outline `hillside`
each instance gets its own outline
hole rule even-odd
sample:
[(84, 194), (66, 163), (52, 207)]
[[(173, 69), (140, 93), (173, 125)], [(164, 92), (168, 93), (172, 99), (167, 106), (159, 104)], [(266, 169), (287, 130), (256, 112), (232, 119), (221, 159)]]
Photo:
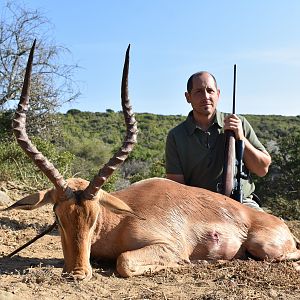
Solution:
[[(84, 112), (73, 109), (64, 114), (56, 114), (59, 126), (57, 131), (52, 131), (52, 136), (29, 134), (40, 151), (49, 158), (65, 177), (76, 176), (91, 179), (121, 145), (125, 132), (123, 114), (109, 109), (105, 112)], [(298, 150), (300, 146), (300, 116), (291, 117), (272, 115), (245, 115), (255, 130), (258, 137), (272, 155), (272, 164), (268, 175), (262, 178), (254, 178), (257, 192), (262, 199), (264, 205), (276, 211), (279, 215), (289, 219), (300, 219), (300, 155)], [(136, 118), (138, 125), (138, 142), (131, 154), (120, 169), (110, 179), (103, 188), (109, 191), (115, 190), (142, 179), (156, 176), (163, 177), (165, 173), (164, 166), (164, 153), (165, 141), (168, 131), (187, 117), (179, 115), (159, 115), (147, 113), (137, 113)], [(20, 181), (36, 188), (42, 188), (49, 186), (49, 182), (24, 154), (12, 137), (4, 138), (9, 135), (3, 132), (4, 125), (1, 132), (0, 159), (0, 180), (9, 180)], [(3, 124), (10, 124), (8, 120)]]
[[(113, 148), (120, 144), (123, 138), (124, 130), (124, 125), (123, 116), (121, 112), (115, 112), (111, 110), (102, 113), (82, 112), (78, 110), (69, 110), (66, 114), (60, 115), (63, 126), (63, 136), (68, 146), (69, 139), (78, 138), (96, 139), (102, 142), (107, 146)], [(163, 156), (165, 138), (169, 130), (181, 122), (185, 120), (186, 116), (176, 115), (159, 115), (147, 113), (137, 113), (136, 118), (138, 125), (139, 132), (138, 139), (138, 144), (134, 152), (137, 158), (141, 159), (145, 159), (157, 157), (162, 158)], [(273, 115), (245, 115), (255, 130), (260, 140), (265, 144), (272, 140), (276, 141), (279, 138), (286, 135), (292, 130), (300, 130), (300, 116), (292, 117)], [(143, 150), (143, 153), (137, 153)]]

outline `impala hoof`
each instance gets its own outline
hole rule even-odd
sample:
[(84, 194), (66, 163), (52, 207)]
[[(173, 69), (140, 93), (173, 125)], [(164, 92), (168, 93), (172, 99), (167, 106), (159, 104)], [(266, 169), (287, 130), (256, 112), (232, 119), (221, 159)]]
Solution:
[(69, 273), (64, 273), (61, 275), (69, 280), (80, 281), (87, 281), (91, 279), (92, 275), (92, 270), (76, 269)]
[(296, 261), (298, 262), (293, 262), (292, 264), (296, 271), (300, 272), (300, 261)]

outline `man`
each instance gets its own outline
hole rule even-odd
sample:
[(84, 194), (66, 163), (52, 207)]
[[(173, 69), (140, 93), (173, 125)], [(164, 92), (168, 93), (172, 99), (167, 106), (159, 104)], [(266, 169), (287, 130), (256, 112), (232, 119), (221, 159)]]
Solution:
[[(251, 126), (245, 118), (241, 116), (226, 114), (216, 110), (220, 95), (216, 80), (212, 74), (203, 71), (194, 74), (189, 78), (185, 95), (187, 102), (191, 104), (193, 110), (189, 114), (186, 120), (171, 130), (168, 135), (166, 145), (166, 177), (177, 182), (193, 186), (197, 186), (214, 191), (218, 191), (218, 186), (222, 181), (223, 163), (224, 165), (225, 130), (233, 130), (236, 140), (244, 140), (245, 144), (244, 155), (244, 165), (250, 172), (260, 176), (266, 175), (271, 161), (271, 157), (260, 142)], [(242, 186), (245, 204), (253, 207), (259, 209), (259, 205), (253, 200), (252, 194), (255, 188), (250, 176), (247, 180), (242, 180)]]

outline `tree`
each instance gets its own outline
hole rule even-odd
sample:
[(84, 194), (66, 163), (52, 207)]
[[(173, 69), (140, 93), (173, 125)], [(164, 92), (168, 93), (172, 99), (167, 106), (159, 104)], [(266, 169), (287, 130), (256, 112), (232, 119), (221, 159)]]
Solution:
[(276, 144), (273, 140), (272, 150), (270, 152), (272, 159), (272, 163), (270, 167), (268, 175), (265, 177), (257, 179), (257, 189), (259, 194), (263, 195), (264, 198), (269, 197), (271, 198), (275, 196), (282, 197), (288, 200), (300, 200), (300, 154), (299, 150), (300, 146), (300, 131), (296, 127), (288, 133), (277, 139)]
[(280, 189), (282, 195), (290, 199), (300, 199), (300, 154), (299, 150), (300, 146), (300, 132), (295, 129), (286, 136), (280, 138), (278, 143), (279, 149), (272, 155), (275, 172), (274, 171), (273, 181), (276, 185), (277, 189)]
[[(53, 118), (53, 113), (64, 103), (74, 100), (79, 94), (77, 85), (72, 79), (74, 71), (79, 67), (75, 65), (59, 64), (59, 58), (65, 53), (69, 53), (68, 49), (57, 45), (50, 39), (49, 35), (51, 24), (47, 18), (42, 15), (39, 11), (20, 6), (13, 1), (7, 1), (2, 10), (0, 24), (0, 112), (5, 112), (13, 108), (19, 98), (23, 81), (24, 72), (29, 52), (34, 39), (38, 40), (35, 53), (31, 89), (31, 110), (28, 116), (28, 130), (36, 134), (42, 133), (45, 134), (46, 129), (51, 130), (56, 123)], [(33, 121), (33, 115), (35, 120), (39, 121)]]

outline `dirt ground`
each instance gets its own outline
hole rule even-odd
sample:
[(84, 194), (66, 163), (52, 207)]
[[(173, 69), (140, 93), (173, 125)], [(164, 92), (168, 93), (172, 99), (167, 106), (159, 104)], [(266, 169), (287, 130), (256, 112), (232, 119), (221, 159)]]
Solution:
[[(54, 219), (51, 205), (33, 211), (20, 211), (0, 212), (0, 300), (5, 299), (13, 300), (20, 299), (24, 300), (29, 299), (121, 299), (204, 299), (208, 300), (217, 299), (300, 299), (300, 275), (293, 267), (291, 262), (275, 263), (250, 260), (246, 261), (214, 262), (199, 261), (178, 269), (161, 271), (157, 274), (147, 274), (133, 278), (123, 279), (115, 272), (114, 265), (101, 264), (93, 261), (93, 278), (87, 282), (71, 282), (61, 277), (63, 259), (59, 236), (57, 229), (43, 237), (11, 258), (6, 258), (5, 256), (35, 236), (53, 223)], [(12, 184), (2, 183), (0, 189), (8, 194), (14, 200), (21, 198), (21, 191)], [(300, 221), (290, 221), (288, 225), (296, 236), (300, 239)]]

